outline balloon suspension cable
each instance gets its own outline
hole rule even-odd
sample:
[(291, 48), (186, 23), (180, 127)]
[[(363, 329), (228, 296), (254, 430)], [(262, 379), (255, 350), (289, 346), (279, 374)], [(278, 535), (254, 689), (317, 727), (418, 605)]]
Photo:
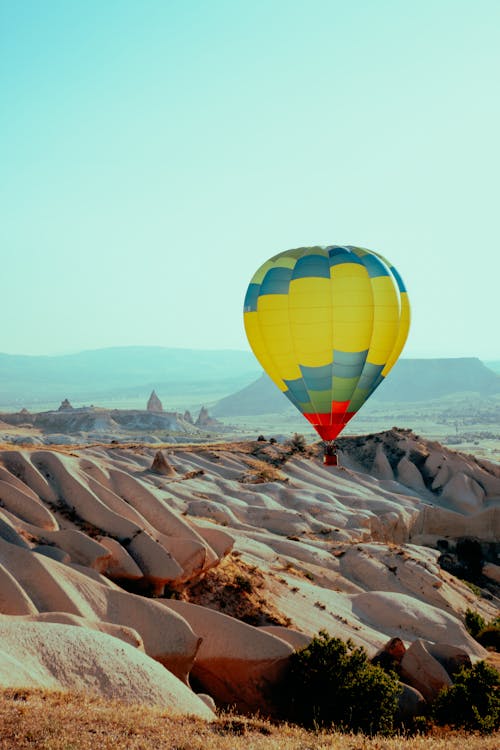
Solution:
[(323, 464), (331, 466), (336, 466), (338, 463), (336, 449), (334, 440), (324, 440), (323, 443), (324, 451)]

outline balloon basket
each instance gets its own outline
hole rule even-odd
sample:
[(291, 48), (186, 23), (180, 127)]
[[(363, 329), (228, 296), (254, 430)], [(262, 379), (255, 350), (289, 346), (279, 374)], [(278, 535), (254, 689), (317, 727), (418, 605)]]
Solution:
[(325, 453), (323, 459), (323, 461), (324, 465), (331, 466), (337, 466), (338, 464), (337, 455), (333, 453)]

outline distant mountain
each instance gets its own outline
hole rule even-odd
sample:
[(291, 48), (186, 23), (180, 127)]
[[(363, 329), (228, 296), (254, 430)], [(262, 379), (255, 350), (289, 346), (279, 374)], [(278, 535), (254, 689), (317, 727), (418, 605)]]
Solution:
[(500, 374), (500, 360), (497, 360), (493, 361), (485, 361), (484, 363), (487, 367), (493, 371), (498, 374)]
[(500, 393), (500, 377), (490, 369), (478, 358), (444, 358), (440, 359), (400, 359), (387, 378), (374, 395), (379, 401), (396, 402), (424, 401), (458, 393), (473, 392), (483, 396), (493, 395)]
[[(394, 367), (385, 381), (373, 395), (372, 402), (414, 402), (430, 400), (458, 393), (473, 392), (486, 396), (500, 393), (500, 376), (488, 368), (477, 358), (448, 358), (446, 359), (402, 359)], [(282, 412), (295, 409), (289, 401), (264, 373), (259, 379), (237, 392), (220, 400), (210, 411), (215, 416), (243, 416)]]
[(197, 350), (154, 347), (117, 347), (80, 352), (76, 354), (57, 356), (33, 356), (0, 354), (0, 403), (4, 405), (42, 402), (53, 399), (59, 401), (64, 397), (77, 401), (94, 400), (111, 396), (132, 396), (143, 391), (146, 398), (153, 388), (174, 393), (193, 390), (196, 385), (203, 386), (207, 392), (216, 391), (216, 398), (237, 389), (257, 376), (260, 368), (251, 352), (228, 350)]

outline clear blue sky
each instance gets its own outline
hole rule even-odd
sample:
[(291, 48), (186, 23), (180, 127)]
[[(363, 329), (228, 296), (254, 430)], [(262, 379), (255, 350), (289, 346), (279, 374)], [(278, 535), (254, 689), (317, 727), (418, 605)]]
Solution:
[(476, 356), (500, 359), (498, 324), (500, 261), (499, 235), (500, 99), (498, 95), (500, 4), (497, 0), (341, 0), (105, 0), (0, 0), (0, 60), (1, 302), (0, 351), (11, 353), (60, 353), (107, 346), (136, 344), (199, 348), (248, 348), (242, 324), (242, 300), (252, 273), (269, 256), (291, 247), (314, 244), (355, 244), (379, 250), (398, 267), (408, 287), (413, 307), (413, 325), (405, 356)]

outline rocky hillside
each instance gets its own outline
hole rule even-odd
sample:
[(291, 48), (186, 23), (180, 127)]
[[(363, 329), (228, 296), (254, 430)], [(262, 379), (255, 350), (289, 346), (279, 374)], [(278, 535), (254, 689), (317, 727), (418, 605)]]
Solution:
[[(487, 653), (464, 629), (463, 614), (470, 607), (489, 619), (497, 613), (499, 571), (495, 541), (500, 535), (500, 469), (450, 451), (401, 430), (341, 442), (339, 467), (324, 467), (314, 445), (301, 453), (291, 446), (259, 442), (170, 447), (160, 451), (135, 445), (56, 449), (6, 448), (0, 452), (0, 685), (85, 690), (124, 700), (169, 706), (172, 713), (210, 717), (212, 706), (233, 704), (243, 712), (273, 711), (269, 689), (279, 680), (292, 650), (305, 644), (320, 628), (364, 646), (372, 656), (393, 636), (402, 639), (407, 650), (405, 680), (425, 691), (416, 678), (423, 661), (439, 675), (433, 685), (449, 684), (449, 678), (433, 664), (446, 649), (458, 649), (474, 661)], [(480, 596), (442, 564), (444, 544), (452, 557), (465, 534), (478, 543)]]

